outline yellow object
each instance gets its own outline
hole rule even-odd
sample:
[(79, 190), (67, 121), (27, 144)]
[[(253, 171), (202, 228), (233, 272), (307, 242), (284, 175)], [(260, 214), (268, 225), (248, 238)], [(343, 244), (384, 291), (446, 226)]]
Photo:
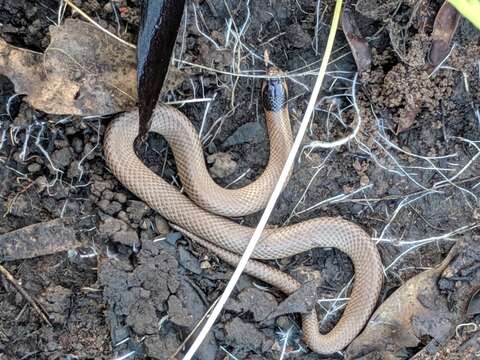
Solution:
[(450, 3), (465, 17), (470, 21), (480, 30), (480, 0), (449, 0)]

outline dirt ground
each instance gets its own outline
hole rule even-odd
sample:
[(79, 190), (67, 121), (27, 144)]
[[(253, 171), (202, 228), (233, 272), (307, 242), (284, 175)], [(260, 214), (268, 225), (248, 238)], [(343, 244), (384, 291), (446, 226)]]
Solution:
[[(59, 218), (73, 219), (80, 247), (56, 254), (2, 263), (49, 314), (53, 327), (45, 324), (6, 279), (0, 277), (0, 359), (90, 359), (139, 358), (167, 359), (178, 347), (223, 290), (233, 270), (204, 249), (170, 229), (166, 221), (124, 188), (106, 168), (102, 150), (103, 133), (112, 117), (85, 118), (44, 114), (25, 103), (6, 77), (0, 77), (0, 162), (1, 234)], [(344, 36), (339, 30), (328, 76), (295, 171), (272, 216), (271, 224), (280, 225), (322, 216), (339, 216), (357, 223), (377, 239), (386, 275), (380, 303), (410, 278), (441, 263), (454, 243), (467, 236), (473, 253), (480, 251), (480, 232), (473, 226), (480, 221), (480, 34), (463, 18), (454, 39), (455, 47), (445, 63), (433, 73), (426, 63), (433, 20), (442, 1), (422, 1), (418, 8), (413, 1), (383, 1), (374, 14), (357, 15), (357, 21), (373, 52), (373, 66), (357, 80), (355, 97), (351, 96), (356, 65)], [(318, 69), (333, 8), (333, 1), (289, 0), (253, 0), (231, 1), (188, 1), (175, 52), (177, 69), (167, 83), (163, 101), (214, 98), (208, 108), (203, 100), (180, 107), (199, 130), (204, 119), (205, 151), (217, 183), (238, 188), (256, 179), (268, 161), (268, 144), (259, 96), (260, 80), (248, 76), (238, 77), (228, 74), (263, 69), (260, 56), (267, 47), (277, 65), (292, 75), (289, 81), (289, 106), (294, 132), (298, 127)], [(269, 318), (285, 298), (280, 292), (244, 274), (226, 308), (198, 355), (200, 359), (341, 359), (343, 355), (321, 356), (310, 352), (301, 339), (300, 316), (295, 313)], [(317, 279), (322, 332), (331, 328), (340, 316), (347, 294), (344, 289), (354, 272), (347, 256), (331, 249), (319, 249), (271, 263), (302, 280)], [(49, 44), (48, 28), (57, 22), (58, 0), (0, 0), (0, 36), (11, 44), (42, 52)], [(77, 0), (76, 4), (103, 26), (132, 42), (137, 41), (139, 1)], [(479, 353), (478, 332), (461, 331), (428, 353), (428, 338), (400, 358), (412, 358), (419, 350), (423, 359), (474, 359)], [(178, 182), (173, 158), (162, 138), (152, 135), (138, 153), (152, 169), (174, 184)], [(315, 148), (315, 140), (330, 140), (346, 136), (356, 120), (352, 105), (355, 99), (362, 119), (360, 134), (347, 145), (330, 150)], [(242, 219), (245, 225), (255, 226), (259, 213)], [(67, 10), (64, 17), (79, 16)], [(478, 322), (479, 315), (464, 322)], [(190, 65), (198, 63), (211, 70)]]

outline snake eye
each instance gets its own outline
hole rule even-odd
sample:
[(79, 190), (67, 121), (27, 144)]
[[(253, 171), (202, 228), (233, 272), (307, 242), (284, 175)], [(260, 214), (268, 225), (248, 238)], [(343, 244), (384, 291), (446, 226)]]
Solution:
[(279, 78), (275, 78), (271, 79), (265, 80), (264, 84), (262, 87), (262, 99), (263, 105), (266, 111), (279, 112), (283, 110), (287, 103), (287, 95), (286, 86), (283, 79)]

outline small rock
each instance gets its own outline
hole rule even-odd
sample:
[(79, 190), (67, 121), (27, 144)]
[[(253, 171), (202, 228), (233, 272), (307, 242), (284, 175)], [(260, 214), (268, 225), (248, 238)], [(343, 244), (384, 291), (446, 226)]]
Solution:
[(46, 188), (48, 185), (48, 181), (45, 176), (38, 176), (40, 177), (36, 178), (34, 182), (36, 191), (39, 193), (43, 192)]
[(100, 197), (103, 191), (107, 190), (105, 189), (110, 189), (110, 191), (113, 187), (113, 184), (109, 181), (94, 181), (92, 184), (90, 189), (92, 193), (98, 197)]
[(114, 193), (113, 192), (109, 190), (105, 190), (102, 194), (102, 198), (110, 201), (113, 200), (114, 196)]
[(115, 242), (132, 247), (139, 245), (139, 240), (137, 232), (126, 224), (124, 221), (110, 217), (109, 217), (99, 224), (98, 229), (99, 232), (105, 234), (114, 242)]
[(166, 240), (170, 245), (174, 245), (175, 246), (178, 240), (182, 238), (182, 234), (178, 232), (171, 232), (166, 235)]
[(59, 324), (63, 324), (66, 319), (68, 315), (68, 311), (70, 307), (70, 299), (72, 295), (72, 291), (68, 289), (61, 286), (54, 286), (46, 289), (44, 294), (41, 300), (43, 306), (49, 315), (50, 320), (54, 323)]
[(178, 297), (174, 295), (171, 295), (168, 300), (168, 313), (170, 321), (178, 326), (189, 327), (194, 323), (194, 319), (192, 314), (189, 314)]
[(225, 325), (226, 336), (227, 340), (234, 344), (238, 346), (243, 346), (257, 351), (261, 351), (266, 339), (265, 335), (256, 328), (253, 324), (244, 322), (244, 321), (237, 317)]
[(360, 178), (360, 185), (363, 186), (367, 186), (370, 182), (369, 177), (366, 175), (362, 175)]
[(51, 352), (62, 349), (61, 348), (61, 347), (58, 343), (54, 341), (51, 341), (47, 343), (46, 347), (47, 351)]
[(37, 163), (33, 163), (29, 165), (28, 166), (27, 168), (30, 173), (35, 173), (40, 171), (41, 169), (41, 165)]
[(122, 211), (122, 206), (121, 204), (116, 202), (117, 201), (113, 201), (109, 203), (107, 208), (104, 211), (109, 215), (114, 215), (120, 211), (121, 209)]
[(202, 270), (199, 263), (198, 259), (195, 257), (187, 250), (182, 246), (178, 247), (179, 264), (185, 268), (186, 269), (195, 274), (201, 274)]
[(89, 142), (84, 145), (83, 156), (84, 158), (86, 155), (86, 159), (89, 160), (93, 160), (95, 156), (95, 151), (93, 151), (94, 147), (95, 146), (90, 143)]
[[(80, 176), (81, 173), (79, 169), (79, 161), (74, 160), (70, 164), (67, 172), (67, 176), (71, 179)], [(85, 165), (87, 164), (82, 164)]]
[(108, 207), (110, 203), (110, 201), (105, 199), (103, 199), (99, 201), (98, 200), (97, 205), (102, 211), (107, 212)]
[(150, 229), (150, 226), (149, 226), (151, 223), (149, 219), (143, 219), (142, 221), (141, 219), (140, 227), (142, 230), (146, 230)]
[(306, 32), (305, 31), (300, 24), (291, 24), (287, 29), (287, 35), (285, 35), (289, 38), (291, 46), (298, 49), (302, 49), (306, 48), (310, 46), (312, 41), (311, 36)]
[(293, 313), (300, 313), (305, 314), (310, 312), (314, 308), (317, 297), (317, 291), (318, 283), (315, 281), (311, 281), (306, 283), (300, 288), (292, 294), (287, 297), (284, 301), (280, 303), (276, 309), (271, 313), (267, 317), (271, 319), (281, 315)]
[(52, 161), (55, 166), (57, 167), (64, 168), (70, 165), (71, 162), (73, 158), (73, 156), (72, 152), (69, 147), (65, 147), (55, 151), (51, 156)]
[(229, 147), (235, 145), (246, 143), (255, 144), (265, 141), (266, 135), (265, 128), (258, 122), (250, 122), (241, 126), (229, 137), (226, 140), (222, 145), (224, 147)]
[(276, 324), (280, 329), (287, 330), (295, 326), (295, 323), (287, 316), (279, 316), (276, 320)]
[(268, 292), (260, 290), (256, 288), (247, 288), (240, 292), (240, 293), (237, 297), (240, 302), (243, 311), (247, 311), (252, 313), (255, 321), (260, 322), (266, 319), (270, 313), (272, 313), (276, 308), (278, 304), (274, 296)]
[(127, 202), (127, 195), (123, 193), (115, 193), (114, 195), (114, 199), (120, 203), (124, 204), (125, 203)]
[(237, 168), (237, 163), (233, 159), (232, 155), (229, 153), (224, 153), (220, 152), (208, 156), (207, 162), (213, 164), (210, 168), (210, 172), (213, 178), (223, 178), (233, 174)]
[(204, 270), (206, 269), (210, 269), (212, 266), (208, 259), (203, 259), (200, 263), (200, 268)]
[(129, 221), (129, 219), (127, 213), (124, 211), (119, 211), (118, 215), (117, 213), (117, 218), (125, 222), (126, 223), (130, 222)]
[(175, 332), (170, 331), (163, 335), (159, 335), (147, 336), (145, 342), (146, 355), (154, 359), (159, 360), (167, 360), (170, 358), (169, 354), (171, 354), (179, 347), (180, 343)]
[[(77, 130), (76, 129), (74, 126), (67, 126), (65, 129), (65, 135), (70, 136), (75, 134)], [(82, 144), (82, 149), (83, 147), (83, 142)]]
[(155, 334), (158, 330), (158, 320), (155, 307), (148, 301), (138, 301), (136, 304), (136, 308), (127, 315), (126, 321), (127, 325), (131, 326), (135, 332), (139, 335)]
[(139, 224), (141, 220), (145, 215), (149, 209), (147, 205), (143, 202), (134, 200), (130, 200), (127, 204), (127, 212), (131, 221), (137, 224)]
[(78, 138), (74, 138), (71, 144), (75, 152), (79, 154), (82, 153), (83, 149), (83, 142), (82, 140)]
[(109, 2), (104, 5), (103, 9), (105, 13), (112, 13), (113, 11), (113, 7), (111, 2)]
[(156, 214), (155, 217), (155, 226), (158, 234), (161, 235), (165, 235), (169, 233), (170, 231), (170, 227), (166, 219), (165, 219), (161, 216), (158, 214)]

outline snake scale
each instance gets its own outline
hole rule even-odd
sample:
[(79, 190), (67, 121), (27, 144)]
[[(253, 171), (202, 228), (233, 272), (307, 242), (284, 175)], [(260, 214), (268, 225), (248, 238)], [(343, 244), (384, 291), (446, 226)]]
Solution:
[[(138, 111), (125, 113), (112, 121), (105, 134), (104, 151), (107, 165), (124, 186), (171, 222), (174, 226), (228, 263), (235, 265), (255, 230), (226, 218), (256, 212), (264, 207), (275, 185), (292, 144), (292, 134), (287, 104), (287, 88), (283, 77), (274, 77), (279, 72), (271, 67), (267, 72), (271, 76), (262, 83), (262, 99), (266, 117), (270, 146), (269, 161), (264, 171), (257, 180), (240, 189), (225, 189), (216, 184), (208, 173), (199, 136), (188, 118), (176, 109), (162, 104), (157, 105), (152, 116), (150, 131), (162, 134), (172, 148), (181, 182), (188, 197), (145, 166), (134, 151), (134, 144), (139, 128)], [(368, 320), (376, 304), (383, 282), (382, 262), (377, 249), (369, 235), (358, 226), (341, 218), (321, 217), (283, 227), (265, 230), (253, 254), (254, 259), (278, 259), (304, 252), (316, 247), (336, 248), (348, 255), (354, 264), (355, 278), (349, 301), (340, 320), (330, 332), (322, 335), (319, 331), (316, 310), (302, 316), (304, 339), (311, 350), (323, 354), (330, 354), (343, 349), (358, 335)], [(301, 284), (290, 276), (257, 260), (250, 260), (245, 272), (279, 289), (286, 294), (291, 294), (300, 288)]]

